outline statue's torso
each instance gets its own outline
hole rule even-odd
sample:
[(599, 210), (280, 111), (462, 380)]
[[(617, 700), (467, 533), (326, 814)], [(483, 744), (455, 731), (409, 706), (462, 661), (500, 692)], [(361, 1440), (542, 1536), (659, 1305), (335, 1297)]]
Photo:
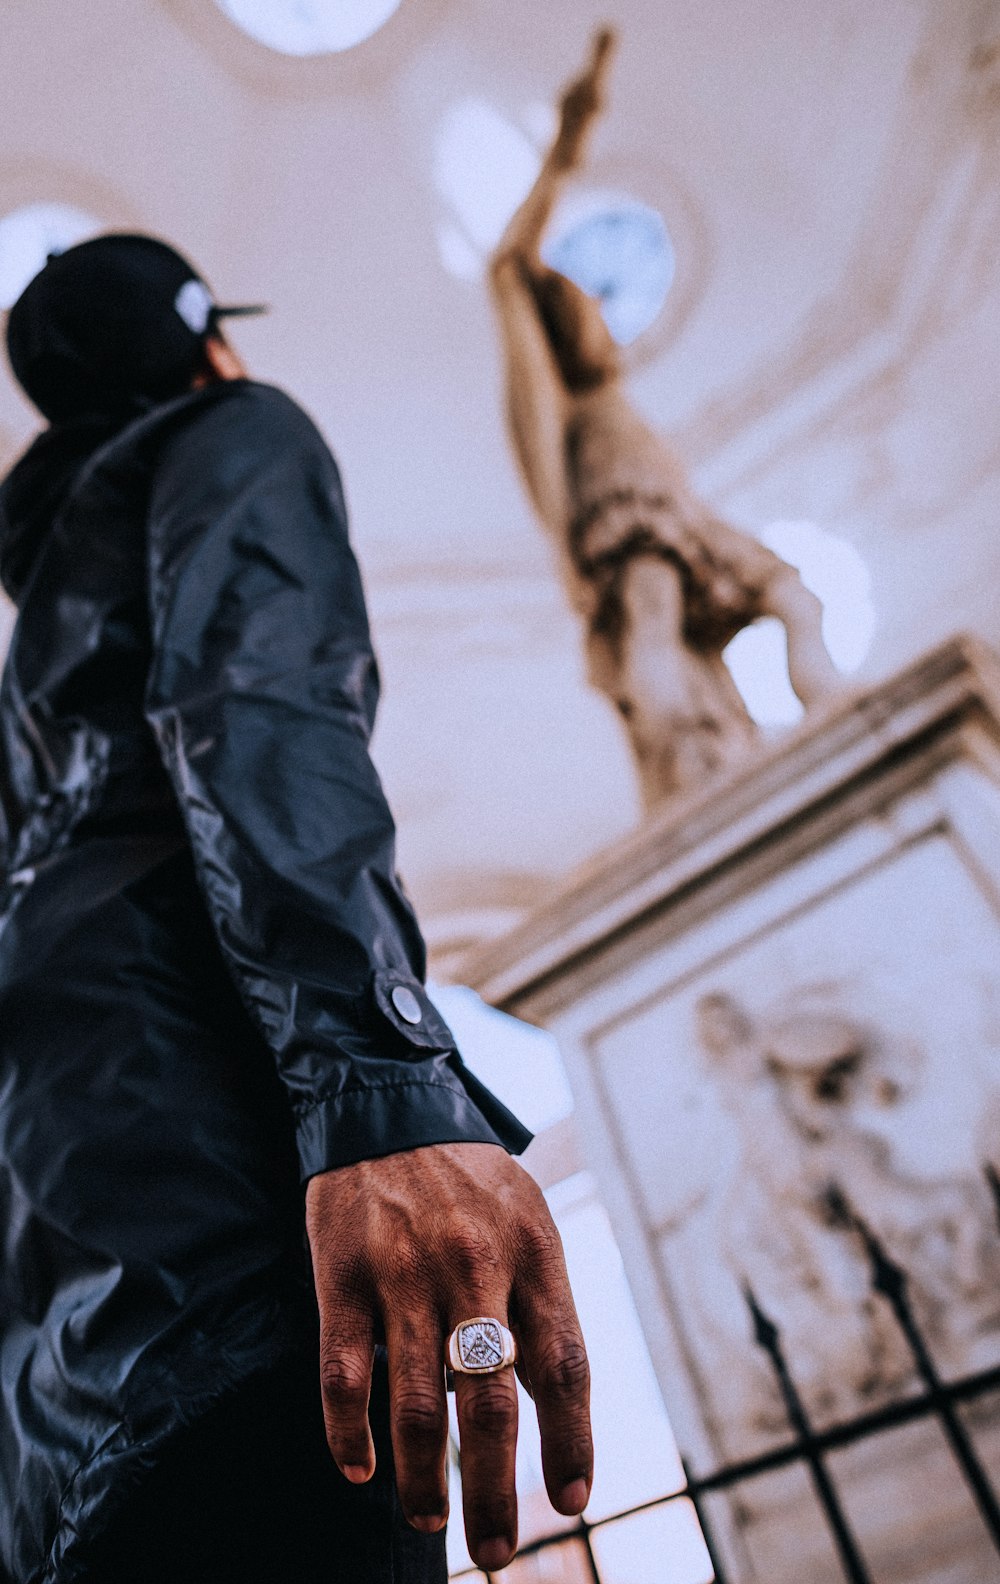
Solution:
[(650, 427), (633, 408), (619, 381), (610, 382), (591, 392), (575, 397), (566, 426), (566, 469), (573, 515), (589, 508), (613, 492), (629, 490), (643, 496), (669, 496), (683, 506), (694, 505), (682, 467), (665, 440)]
[(690, 488), (680, 462), (666, 441), (635, 412), (620, 382), (615, 381), (574, 399), (565, 427), (565, 460), (569, 499), (566, 545), (569, 567), (579, 586), (574, 596), (581, 610), (600, 611), (606, 584), (614, 585), (619, 567), (632, 557), (652, 554), (673, 561), (684, 581), (687, 636), (697, 645), (721, 649), (737, 631), (761, 613), (764, 592), (770, 580), (783, 569), (783, 563), (757, 539), (720, 520)]

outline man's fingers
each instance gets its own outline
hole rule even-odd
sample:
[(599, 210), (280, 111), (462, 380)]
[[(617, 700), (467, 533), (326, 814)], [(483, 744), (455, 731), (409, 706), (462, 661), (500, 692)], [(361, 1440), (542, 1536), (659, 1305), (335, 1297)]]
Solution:
[[(391, 1426), (400, 1501), (411, 1524), (428, 1531), (441, 1528), (447, 1513), (444, 1354), (447, 1330), (476, 1316), (492, 1316), (518, 1334), (540, 1422), (547, 1489), (556, 1508), (567, 1515), (581, 1512), (588, 1497), (592, 1468), (586, 1356), (568, 1284), (560, 1241), (537, 1185), (496, 1146), (458, 1144), (433, 1146), (318, 1174), (307, 1189), (307, 1221), (321, 1312), (324, 1403), (331, 1446), (340, 1466), (364, 1476), (373, 1463), (365, 1412), (372, 1355), (372, 1316), (381, 1316), (389, 1352)], [(506, 1567), (516, 1547), (515, 1467), (517, 1404), (515, 1372), (507, 1367), (498, 1373), (459, 1375), (456, 1384), (469, 1550), (478, 1566), (492, 1572)], [(355, 1233), (353, 1265), (342, 1252), (345, 1227)]]
[(530, 1379), (524, 1362), (523, 1347), (518, 1340), (517, 1345), (518, 1356), (515, 1365), (515, 1372), (518, 1380), (527, 1395), (533, 1400), (534, 1394)]
[(370, 1310), (345, 1305), (341, 1307), (324, 1306), (321, 1315), (320, 1356), (320, 1382), (327, 1439), (333, 1458), (347, 1478), (358, 1484), (370, 1478), (375, 1469), (375, 1453), (368, 1418), (374, 1350)]
[[(490, 1572), (503, 1568), (513, 1556), (517, 1542), (517, 1507), (515, 1487), (515, 1461), (518, 1415), (518, 1405), (514, 1370), (506, 1368), (495, 1373), (472, 1375), (456, 1372), (455, 1387), (460, 1436), (463, 1500), (467, 1541), (473, 1561)], [(506, 1304), (484, 1304), (478, 1312), (506, 1322)]]
[(589, 1367), (584, 1343), (578, 1329), (555, 1325), (542, 1336), (533, 1338), (529, 1353), (529, 1365), (542, 1444), (543, 1468), (547, 1490), (553, 1506), (564, 1515), (575, 1515), (583, 1511), (589, 1497), (593, 1476), (593, 1450), (589, 1411)]
[(400, 1501), (407, 1520), (422, 1532), (434, 1532), (443, 1526), (448, 1512), (446, 1461), (448, 1426), (444, 1371), (444, 1336), (436, 1311), (420, 1306), (412, 1293), (408, 1303), (398, 1297), (384, 1309), (388, 1351), (392, 1436)]
[(524, 1271), (515, 1291), (519, 1336), (522, 1343), (525, 1368), (530, 1378), (541, 1435), (544, 1476), (549, 1497), (557, 1511), (570, 1516), (582, 1511), (588, 1499), (593, 1476), (593, 1450), (589, 1409), (590, 1374), (585, 1345), (573, 1301), (558, 1236), (552, 1229), (551, 1242)]

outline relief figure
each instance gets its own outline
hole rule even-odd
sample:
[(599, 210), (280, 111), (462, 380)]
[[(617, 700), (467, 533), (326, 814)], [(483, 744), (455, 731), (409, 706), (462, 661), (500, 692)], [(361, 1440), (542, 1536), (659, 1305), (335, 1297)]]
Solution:
[[(851, 1414), (891, 1394), (912, 1377), (912, 1358), (886, 1303), (872, 1291), (869, 1258), (838, 1206), (846, 1203), (907, 1273), (913, 1306), (925, 1336), (944, 1368), (971, 1369), (995, 1361), (1000, 1337), (1000, 1240), (986, 1179), (963, 1168), (920, 1176), (898, 1162), (892, 1131), (905, 1123), (905, 1109), (926, 1078), (923, 1053), (915, 1040), (883, 1030), (848, 1009), (858, 998), (805, 988), (756, 1016), (732, 995), (720, 991), (701, 996), (695, 1008), (695, 1029), (704, 1064), (737, 1139), (731, 1169), (690, 1220), (688, 1237), (675, 1247), (672, 1263), (694, 1305), (713, 1374), (729, 1359), (728, 1414), (759, 1431), (778, 1432), (786, 1421), (769, 1366), (753, 1345), (744, 1292), (748, 1287), (780, 1331), (788, 1363), (813, 1415), (822, 1420)], [(737, 1346), (750, 1368), (730, 1369)]]

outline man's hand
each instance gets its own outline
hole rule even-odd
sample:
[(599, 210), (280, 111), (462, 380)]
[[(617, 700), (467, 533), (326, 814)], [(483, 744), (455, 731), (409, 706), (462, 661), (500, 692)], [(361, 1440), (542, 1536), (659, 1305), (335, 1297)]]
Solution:
[[(372, 1477), (374, 1454), (367, 1413), (376, 1326), (382, 1323), (388, 1350), (392, 1433), (400, 1501), (411, 1524), (427, 1533), (440, 1529), (447, 1518), (445, 1348), (448, 1333), (462, 1320), (486, 1314), (511, 1327), (519, 1346), (519, 1369), (534, 1398), (541, 1433), (545, 1482), (552, 1505), (566, 1516), (580, 1513), (587, 1502), (592, 1476), (588, 1365), (557, 1232), (537, 1184), (498, 1145), (446, 1144), (417, 1149), (319, 1174), (307, 1185), (306, 1212), (321, 1322), (321, 1383), (328, 1440), (335, 1462), (356, 1483)], [(510, 1369), (496, 1374), (456, 1377), (466, 1531), (473, 1561), (491, 1571), (506, 1565), (517, 1546), (517, 1520), (514, 1471), (518, 1395)]]

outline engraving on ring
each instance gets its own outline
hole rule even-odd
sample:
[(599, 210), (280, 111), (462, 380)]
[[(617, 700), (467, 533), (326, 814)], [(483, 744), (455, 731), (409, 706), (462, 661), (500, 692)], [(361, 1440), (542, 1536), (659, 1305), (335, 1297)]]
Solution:
[(505, 1358), (504, 1344), (499, 1325), (493, 1321), (477, 1320), (461, 1326), (458, 1332), (458, 1348), (461, 1361), (465, 1368), (475, 1370), (490, 1370), (503, 1365)]

